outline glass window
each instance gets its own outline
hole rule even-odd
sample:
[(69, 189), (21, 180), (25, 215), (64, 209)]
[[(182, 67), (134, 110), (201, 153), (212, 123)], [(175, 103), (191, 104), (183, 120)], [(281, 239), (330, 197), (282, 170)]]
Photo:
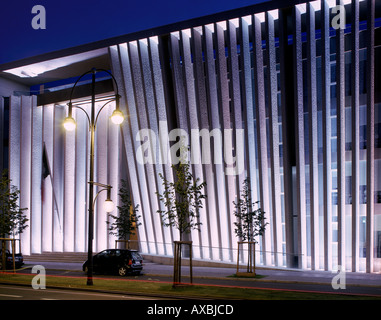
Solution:
[(367, 118), (366, 111), (366, 106), (360, 106), (360, 110), (359, 114), (360, 118), (359, 117), (360, 123), (359, 134), (360, 142), (360, 149), (366, 149), (366, 126), (366, 116)]
[(352, 117), (351, 112), (351, 108), (345, 108), (345, 150), (348, 150), (346, 151), (352, 150), (352, 128), (351, 123)]
[(352, 195), (351, 190), (352, 192), (352, 176), (346, 176), (345, 179), (345, 190), (346, 188), (345, 197), (345, 203), (348, 204), (352, 204)]
[(375, 137), (374, 135), (375, 141), (375, 148), (381, 148), (381, 103), (377, 103), (379, 104), (375, 104)]
[(345, 55), (345, 95), (347, 96), (351, 96), (351, 81), (352, 77), (351, 68), (351, 52), (346, 52)]
[(359, 69), (360, 74), (359, 81), (359, 86), (360, 94), (366, 94), (367, 90), (366, 89), (366, 65), (366, 58), (367, 60), (366, 53), (366, 49), (361, 49), (360, 52), (359, 59), (360, 57), (359, 66), (360, 71)]

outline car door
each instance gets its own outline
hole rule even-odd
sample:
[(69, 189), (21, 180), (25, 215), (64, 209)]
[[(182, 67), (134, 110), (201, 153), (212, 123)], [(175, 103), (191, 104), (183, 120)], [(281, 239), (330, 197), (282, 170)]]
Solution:
[(112, 272), (115, 268), (115, 250), (107, 250), (107, 254), (105, 256), (104, 262), (105, 270), (108, 272)]
[(107, 251), (109, 250), (104, 250), (97, 254), (93, 257), (93, 265), (94, 271), (99, 272), (105, 271), (107, 268)]
[(118, 250), (115, 250), (115, 255), (112, 263), (112, 267), (114, 271), (118, 270), (118, 268), (122, 266), (124, 263), (123, 255), (121, 251), (121, 250), (116, 249)]

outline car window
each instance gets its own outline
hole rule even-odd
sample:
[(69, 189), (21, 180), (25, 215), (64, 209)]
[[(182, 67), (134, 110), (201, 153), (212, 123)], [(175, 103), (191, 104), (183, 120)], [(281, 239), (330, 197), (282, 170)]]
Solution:
[(119, 250), (121, 256), (125, 257), (129, 257), (128, 256), (129, 251), (125, 250)]
[(133, 252), (135, 251), (131, 252), (131, 255), (134, 260), (142, 260), (142, 259), (141, 255), (137, 252)]
[(97, 254), (98, 257), (106, 257), (108, 254), (108, 250), (105, 250)]

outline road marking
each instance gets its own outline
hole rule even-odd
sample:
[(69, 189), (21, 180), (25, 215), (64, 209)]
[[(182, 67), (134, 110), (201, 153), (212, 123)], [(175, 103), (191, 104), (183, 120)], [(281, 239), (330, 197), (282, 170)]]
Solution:
[(15, 295), (1, 294), (0, 295), (0, 296), (14, 298), (20, 298), (23, 296)]
[[(6, 286), (0, 286), (0, 288), (28, 291), (34, 291), (42, 293), (57, 293), (65, 295), (65, 294), (74, 295), (100, 297), (110, 297), (114, 296), (116, 300), (118, 298), (132, 300), (157, 300), (156, 297), (137, 296), (133, 295), (129, 296), (127, 295), (123, 295), (119, 293), (109, 293), (111, 294), (104, 293), (100, 293), (88, 291), (78, 291), (67, 289), (57, 290), (51, 289), (39, 290), (35, 290), (30, 287), (14, 287), (4, 285)], [(21, 298), (23, 296), (10, 295), (0, 294), (0, 296), (4, 296), (17, 298)], [(59, 300), (61, 299), (41, 298), (39, 299), (44, 300)]]

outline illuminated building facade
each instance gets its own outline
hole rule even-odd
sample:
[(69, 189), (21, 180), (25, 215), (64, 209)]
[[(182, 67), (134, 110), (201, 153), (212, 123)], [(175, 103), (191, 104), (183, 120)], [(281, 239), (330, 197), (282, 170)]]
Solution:
[[(180, 135), (184, 136), (191, 148), (193, 174), (207, 183), (205, 204), (200, 213), (201, 230), (190, 233), (195, 258), (213, 261), (236, 262), (237, 240), (234, 231), (234, 202), (245, 178), (250, 178), (253, 199), (259, 200), (269, 225), (256, 248), (256, 262), (261, 265), (331, 271), (339, 265), (350, 271), (381, 272), (381, 92), (379, 75), (381, 56), (380, 27), (380, 3), (374, 0), (322, 1), (305, 3), (274, 1), (102, 42), (95, 48), (82, 47), (70, 55), (65, 52), (51, 60), (57, 63), (55, 70), (42, 69), (48, 61), (40, 61), (3, 70), (14, 78), (27, 75), (34, 80), (30, 95), (11, 95), (2, 99), (1, 110), (4, 136), (9, 143), (3, 149), (13, 183), (21, 189), (20, 204), (29, 208), (29, 227), (21, 236), (24, 254), (52, 251), (86, 252), (87, 218), (88, 130), (86, 117), (77, 109), (73, 115), (77, 122), (76, 132), (63, 132), (62, 122), (66, 115), (69, 84), (54, 83), (50, 89), (39, 77), (67, 69), (72, 76), (79, 76), (91, 64), (98, 63), (111, 70), (118, 82), (122, 109), (128, 118), (119, 129), (108, 121), (114, 107), (101, 114), (96, 133), (96, 181), (113, 185), (113, 199), (117, 199), (118, 186), (121, 178), (128, 178), (134, 203), (140, 205), (141, 223), (138, 234), (140, 250), (145, 254), (173, 256), (172, 241), (180, 239), (176, 230), (164, 227), (157, 211), (163, 208), (155, 191), (162, 191), (161, 173), (168, 179), (173, 179), (171, 150), (175, 149)], [(94, 251), (114, 246), (115, 238), (107, 232), (107, 216), (99, 204), (96, 208)], [(113, 93), (110, 78), (98, 75), (99, 96)], [(89, 108), (85, 83), (77, 98), (83, 100), (83, 108)], [(46, 166), (51, 169), (47, 178), (41, 175)], [(100, 195), (97, 201), (103, 201), (106, 195)], [(43, 161), (44, 145), (47, 160)]]

